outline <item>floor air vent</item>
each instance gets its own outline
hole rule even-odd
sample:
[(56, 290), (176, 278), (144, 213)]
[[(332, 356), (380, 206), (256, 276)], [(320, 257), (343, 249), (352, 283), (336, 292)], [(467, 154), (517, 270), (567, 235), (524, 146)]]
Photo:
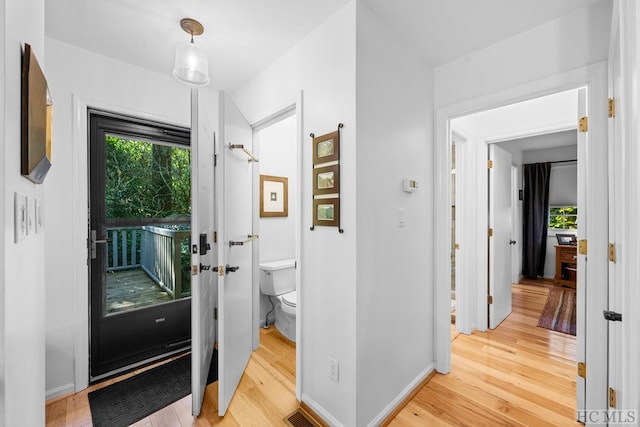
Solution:
[(284, 419), (290, 426), (295, 427), (321, 427), (304, 412), (300, 409), (298, 409)]

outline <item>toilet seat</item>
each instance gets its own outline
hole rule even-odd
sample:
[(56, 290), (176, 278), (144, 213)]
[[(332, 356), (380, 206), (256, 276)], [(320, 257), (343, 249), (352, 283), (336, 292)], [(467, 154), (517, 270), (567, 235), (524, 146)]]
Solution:
[(281, 300), (283, 304), (293, 308), (295, 309), (297, 304), (297, 291), (294, 291), (281, 295)]

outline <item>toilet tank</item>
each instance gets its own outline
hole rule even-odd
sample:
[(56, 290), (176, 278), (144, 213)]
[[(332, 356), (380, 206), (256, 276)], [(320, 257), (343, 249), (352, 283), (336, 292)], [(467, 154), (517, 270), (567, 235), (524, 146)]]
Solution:
[(295, 275), (296, 261), (295, 259), (282, 260), (262, 263), (260, 265), (260, 288), (262, 294), (269, 295), (281, 295), (296, 290), (296, 279)]

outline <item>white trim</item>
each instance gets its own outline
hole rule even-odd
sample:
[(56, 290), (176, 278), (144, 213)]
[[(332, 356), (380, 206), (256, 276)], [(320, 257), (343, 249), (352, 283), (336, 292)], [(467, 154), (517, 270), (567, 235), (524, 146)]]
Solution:
[(63, 385), (50, 390), (47, 390), (45, 396), (45, 402), (50, 400), (67, 394), (74, 393), (75, 389), (75, 383), (69, 383), (64, 385)]
[[(296, 273), (297, 292), (298, 298), (296, 313), (296, 399), (301, 402), (302, 392), (302, 324), (303, 296), (304, 291), (301, 282), (303, 264), (302, 257), (302, 244), (303, 226), (302, 215), (303, 193), (302, 177), (303, 165), (303, 91), (299, 90), (295, 103), (287, 106), (276, 112), (252, 124), (254, 147), (255, 154), (259, 155), (259, 140), (256, 145), (256, 135), (259, 131), (294, 115), (296, 116), (296, 132), (298, 191), (298, 200), (296, 208), (296, 218), (295, 229), (297, 230), (295, 240), (295, 255), (297, 264)], [(253, 252), (254, 274), (254, 304), (253, 313), (254, 319), (259, 318), (260, 307), (259, 272), (259, 238), (255, 243)], [(254, 166), (254, 188), (253, 192), (255, 207), (253, 216), (253, 228), (255, 233), (260, 234), (259, 225), (259, 209), (257, 209), (259, 202), (259, 168)], [(259, 330), (265, 323), (266, 318), (261, 318), (253, 332), (254, 344), (254, 350), (259, 346)]]
[[(606, 223), (606, 204), (601, 202), (606, 199), (606, 164), (601, 161), (606, 158), (605, 106), (606, 94), (606, 63), (599, 63), (469, 100), (455, 105), (441, 107), (436, 110), (434, 167), (435, 199), (434, 231), (435, 275), (434, 280), (436, 284), (434, 306), (436, 317), (435, 345), (436, 369), (442, 373), (448, 373), (451, 367), (450, 320), (449, 310), (450, 286), (450, 266), (449, 259), (451, 214), (450, 209), (450, 152), (449, 148), (450, 134), (450, 119), (476, 112), (583, 86), (589, 87), (590, 143), (587, 159), (590, 176), (587, 184), (589, 217), (586, 233), (589, 237), (589, 258), (594, 260), (587, 265), (590, 283), (606, 283), (606, 230), (598, 230), (597, 224)], [(597, 339), (587, 340), (587, 361), (589, 365), (589, 376), (587, 380), (587, 407), (591, 409), (606, 408), (606, 348), (602, 359), (602, 347)], [(607, 294), (593, 285), (585, 290), (590, 293), (587, 299), (587, 313), (593, 313), (587, 330), (590, 337), (607, 336), (600, 319), (603, 304)], [(599, 185), (597, 179), (603, 181)]]
[(151, 114), (146, 112), (82, 97), (72, 92), (72, 139), (71, 143), (73, 156), (72, 163), (72, 219), (73, 223), (72, 236), (73, 271), (72, 275), (74, 294), (74, 300), (73, 304), (75, 324), (74, 339), (74, 390), (78, 392), (88, 387), (89, 381), (89, 316), (89, 272), (87, 246), (87, 239), (89, 223), (88, 211), (89, 207), (88, 194), (89, 196), (88, 141), (89, 133), (87, 119), (87, 110), (91, 108), (137, 117), (190, 128), (190, 123), (177, 122), (173, 119)]
[(415, 378), (369, 423), (367, 427), (373, 427), (381, 425), (384, 420), (395, 411), (411, 393), (435, 370), (435, 364), (431, 364), (426, 368)]
[(345, 426), (341, 423), (320, 405), (306, 394), (302, 394), (302, 401), (328, 424), (333, 427), (343, 427)]

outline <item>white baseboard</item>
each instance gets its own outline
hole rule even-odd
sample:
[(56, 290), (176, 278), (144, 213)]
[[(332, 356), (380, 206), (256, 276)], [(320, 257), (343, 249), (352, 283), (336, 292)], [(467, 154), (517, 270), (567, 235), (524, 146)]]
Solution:
[(302, 401), (312, 410), (325, 421), (325, 422), (334, 427), (344, 427), (344, 425), (337, 420), (320, 405), (312, 399), (307, 395), (303, 393), (302, 396)]
[(75, 383), (70, 383), (55, 388), (50, 390), (46, 390), (45, 399), (47, 401), (52, 399), (66, 394), (75, 393)]
[(433, 363), (426, 368), (413, 380), (370, 422), (369, 421), (368, 427), (372, 427), (379, 426), (413, 391), (422, 381), (435, 370), (435, 364)]

